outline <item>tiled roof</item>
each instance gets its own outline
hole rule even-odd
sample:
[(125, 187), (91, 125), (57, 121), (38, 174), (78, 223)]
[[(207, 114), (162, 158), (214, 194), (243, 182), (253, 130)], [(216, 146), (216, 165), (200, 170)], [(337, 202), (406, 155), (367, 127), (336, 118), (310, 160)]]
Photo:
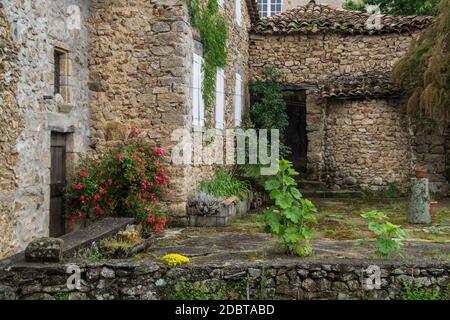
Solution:
[(356, 77), (357, 76), (346, 75), (333, 78), (328, 80), (324, 85), (320, 86), (320, 93), (321, 97), (326, 99), (353, 98), (370, 98), (400, 96), (402, 95), (402, 91), (396, 87), (387, 74), (377, 73), (374, 73)]
[(252, 24), (257, 23), (260, 17), (259, 15), (259, 11), (258, 6), (256, 0), (246, 0), (248, 11)]
[(306, 5), (297, 7), (291, 10), (269, 17), (262, 18), (253, 23), (253, 31), (257, 33), (266, 34), (316, 33), (317, 32), (336, 32), (354, 34), (374, 34), (400, 32), (410, 32), (416, 30), (425, 28), (431, 22), (433, 18), (428, 16), (381, 16), (381, 28), (371, 28), (365, 24), (371, 15), (367, 13), (336, 8), (326, 5), (317, 4), (312, 0)]

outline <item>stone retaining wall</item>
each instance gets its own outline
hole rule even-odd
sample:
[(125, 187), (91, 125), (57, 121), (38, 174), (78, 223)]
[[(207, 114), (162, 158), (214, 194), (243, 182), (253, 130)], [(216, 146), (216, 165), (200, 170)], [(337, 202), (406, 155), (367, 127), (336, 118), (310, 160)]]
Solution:
[[(173, 296), (178, 292), (178, 297), (182, 297), (183, 290), (188, 284), (196, 288), (211, 288), (211, 293), (224, 292), (219, 288), (231, 288), (226, 291), (229, 298), (245, 299), (247, 295), (252, 299), (276, 298), (281, 299), (399, 299), (404, 281), (417, 283), (418, 288), (437, 289), (442, 293), (450, 283), (450, 268), (448, 263), (441, 262), (407, 262), (334, 260), (320, 262), (289, 259), (269, 262), (236, 262), (230, 261), (225, 265), (198, 265), (170, 268), (159, 263), (144, 259), (144, 260), (124, 260), (74, 263), (81, 269), (81, 280), (79, 289), (68, 290), (66, 282), (70, 275), (67, 273), (69, 264), (32, 264), (18, 263), (11, 265), (4, 263), (0, 264), (0, 299), (53, 299), (57, 296), (73, 299), (98, 299), (102, 300), (113, 299), (162, 299)], [(376, 282), (373, 290), (366, 286), (372, 272), (368, 268), (372, 265), (380, 266), (380, 288), (376, 287)]]

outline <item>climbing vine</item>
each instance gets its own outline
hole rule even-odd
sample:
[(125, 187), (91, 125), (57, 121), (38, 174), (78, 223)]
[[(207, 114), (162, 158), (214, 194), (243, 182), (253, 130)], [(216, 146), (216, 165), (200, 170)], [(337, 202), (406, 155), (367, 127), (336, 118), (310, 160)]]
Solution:
[(203, 69), (204, 76), (203, 83), (203, 96), (208, 112), (210, 110), (215, 98), (216, 82), (216, 69), (225, 67), (227, 58), (226, 47), (228, 32), (227, 24), (225, 20), (221, 15), (219, 11), (219, 6), (216, 0), (208, 0), (204, 6), (200, 4), (201, 0), (187, 0), (191, 24), (199, 30), (203, 45), (203, 60), (204, 58)]

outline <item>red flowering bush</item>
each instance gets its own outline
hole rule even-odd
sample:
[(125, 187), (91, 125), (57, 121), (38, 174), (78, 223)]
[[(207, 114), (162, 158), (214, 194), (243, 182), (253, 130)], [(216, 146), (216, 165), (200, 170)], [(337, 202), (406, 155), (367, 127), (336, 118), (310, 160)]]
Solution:
[(126, 145), (120, 149), (112, 151), (99, 160), (91, 160), (84, 163), (73, 182), (66, 189), (66, 218), (73, 222), (84, 216), (89, 220), (96, 220), (111, 215), (135, 217), (137, 223), (141, 224), (145, 232), (162, 232), (168, 221), (165, 215), (160, 212), (159, 202), (163, 194), (169, 192), (168, 186), (169, 182), (163, 162), (165, 152), (163, 148), (151, 146), (137, 137), (142, 133), (134, 127)]

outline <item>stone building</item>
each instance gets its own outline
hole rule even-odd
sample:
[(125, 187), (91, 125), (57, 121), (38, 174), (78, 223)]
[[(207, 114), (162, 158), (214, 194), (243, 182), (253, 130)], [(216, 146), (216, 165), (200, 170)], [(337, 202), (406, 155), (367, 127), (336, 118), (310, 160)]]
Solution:
[(433, 191), (446, 190), (447, 184), (445, 179), (447, 158), (445, 135), (435, 134), (424, 126), (412, 123), (403, 111), (401, 95), (389, 81), (389, 74), (394, 64), (408, 49), (411, 42), (430, 21), (430, 17), (379, 17), (378, 27), (368, 23), (370, 15), (363, 13), (338, 9), (311, 1), (307, 4), (261, 20), (254, 24), (250, 38), (250, 68), (253, 76), (259, 73), (267, 63), (284, 72), (284, 81), (291, 86), (298, 97), (299, 102), (288, 106), (288, 113), (307, 120), (303, 123), (290, 117), (291, 125), (297, 126), (289, 134), (293, 161), (299, 163), (297, 167), (311, 179), (323, 181), (335, 189), (345, 188), (380, 189), (394, 183), (406, 190), (410, 176), (416, 165), (427, 166), (432, 176)]
[[(426, 163), (435, 174), (442, 175), (446, 169), (446, 136), (433, 136), (426, 129), (413, 125), (401, 111), (397, 93), (385, 79), (393, 64), (407, 49), (411, 41), (429, 22), (428, 18), (402, 18), (384, 17), (381, 30), (368, 30), (365, 24), (368, 16), (310, 3), (269, 18), (260, 19), (256, 0), (218, 0), (228, 24), (227, 64), (224, 70), (218, 70), (215, 106), (207, 118), (201, 99), (201, 83), (202, 43), (197, 31), (190, 25), (188, 9), (185, 0), (0, 0), (0, 153), (3, 160), (0, 169), (0, 257), (22, 250), (34, 237), (66, 233), (63, 216), (61, 187), (68, 181), (84, 157), (95, 157), (124, 142), (132, 126), (144, 130), (147, 140), (171, 150), (179, 142), (170, 136), (178, 128), (202, 133), (205, 128), (214, 128), (219, 132), (240, 125), (242, 114), (249, 105), (247, 83), (266, 63), (285, 71), (287, 87), (294, 91), (297, 100), (289, 102), (294, 135), (298, 152), (296, 160), (308, 165), (304, 168), (310, 179), (322, 180), (334, 187), (381, 187), (390, 182), (404, 183), (416, 163)], [(166, 207), (173, 223), (186, 224), (186, 198), (202, 178), (212, 174), (214, 166), (195, 163), (190, 165), (170, 165), (170, 176), (175, 189)]]

